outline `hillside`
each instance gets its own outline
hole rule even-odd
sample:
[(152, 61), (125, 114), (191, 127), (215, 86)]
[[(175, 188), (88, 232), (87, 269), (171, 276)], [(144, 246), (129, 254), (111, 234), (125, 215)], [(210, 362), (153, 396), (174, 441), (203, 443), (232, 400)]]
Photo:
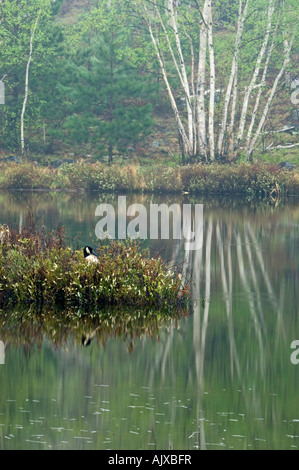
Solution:
[[(299, 146), (297, 148), (299, 124), (299, 113), (298, 106), (290, 102), (290, 88), (294, 82), (295, 78), (294, 72), (291, 71), (283, 82), (281, 82), (280, 87), (277, 91), (278, 98), (273, 101), (272, 107), (272, 111), (268, 120), (266, 132), (263, 139), (261, 150), (265, 152), (261, 159), (276, 161), (287, 159), (296, 164), (299, 157)], [(152, 134), (140, 145), (136, 148), (130, 148), (129, 156), (132, 158), (137, 157), (152, 157), (156, 162), (168, 156), (179, 155), (180, 151), (178, 140), (178, 134), (172, 111), (170, 106), (166, 104), (163, 109), (162, 105), (154, 109), (154, 113), (155, 125)], [(91, 8), (92, 0), (65, 0), (61, 8), (60, 17), (64, 24), (70, 25), (76, 22), (79, 15)], [(164, 106), (168, 99), (165, 92), (164, 101)], [(293, 60), (296, 60), (297, 55), (295, 50)]]
[[(184, 155), (186, 162), (229, 162), (259, 159), (274, 162), (289, 160), (293, 163), (299, 161), (298, 58), (293, 11), (286, 11), (288, 22), (281, 20), (279, 1), (269, 2), (262, 0), (248, 3), (250, 10), (244, 18), (244, 32), (240, 32), (240, 11), (236, 10), (237, 1), (202, 2), (212, 21), (203, 24), (201, 18), (202, 12), (195, 9), (190, 12), (191, 3), (169, 0), (167, 12), (161, 2), (148, 2), (148, 10), (134, 4), (129, 8), (129, 0), (115, 0), (111, 9), (111, 0), (55, 0), (46, 0), (42, 16), (37, 14), (35, 0), (26, 0), (24, 8), (38, 27), (34, 39), (24, 19), (17, 20), (18, 0), (3, 3), (4, 16), (10, 19), (0, 25), (0, 41), (7, 43), (2, 52), (2, 74), (5, 79), (5, 104), (0, 115), (0, 151), (3, 157), (14, 155), (47, 164), (57, 158), (98, 160), (149, 164), (160, 163), (175, 165), (182, 162)], [(264, 15), (266, 9), (277, 29), (270, 29)], [(204, 47), (203, 34), (206, 27), (210, 38)], [(20, 34), (13, 34), (17, 25)], [(29, 43), (33, 49), (28, 57)], [(287, 35), (294, 38), (281, 41)], [(83, 14), (92, 11), (92, 16)]]

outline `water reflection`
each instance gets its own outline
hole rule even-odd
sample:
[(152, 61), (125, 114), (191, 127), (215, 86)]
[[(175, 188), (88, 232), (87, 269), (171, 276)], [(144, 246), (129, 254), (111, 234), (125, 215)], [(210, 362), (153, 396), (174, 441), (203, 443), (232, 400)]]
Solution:
[[(223, 358), (218, 357), (215, 349), (208, 348), (213, 359), (212, 366), (218, 361), (223, 365), (223, 370), (230, 371), (231, 383), (238, 382), (245, 406), (242, 412), (242, 419), (246, 416), (263, 416), (264, 407), (273, 406), (271, 419), (275, 417), (277, 408), (270, 398), (265, 402), (264, 391), (276, 396), (278, 390), (282, 392), (277, 373), (282, 357), (285, 365), (282, 377), (285, 383), (292, 383), (295, 371), (290, 367), (288, 353), (292, 336), (298, 331), (296, 319), (297, 304), (293, 302), (293, 296), (286, 298), (285, 294), (286, 288), (290, 292), (285, 279), (291, 274), (285, 269), (289, 264), (295, 266), (294, 275), (298, 278), (299, 259), (287, 259), (287, 246), (280, 243), (277, 251), (277, 238), (283, 239), (283, 232), (281, 228), (281, 220), (272, 221), (270, 228), (271, 233), (275, 232), (273, 247), (265, 245), (271, 243), (271, 236), (261, 237), (255, 226), (247, 220), (239, 221), (217, 217), (209, 216), (205, 226), (205, 254), (195, 253), (192, 265), (194, 294), (195, 302), (193, 320), (193, 343), (196, 367), (196, 379), (199, 392), (198, 411), (202, 410), (202, 402), (206, 363), (205, 359), (206, 351), (208, 323), (215, 322), (215, 316), (226, 311), (227, 337), (227, 351), (222, 350)], [(199, 412), (199, 434), (202, 438), (196, 444), (202, 449), (207, 447), (205, 439), (205, 426), (207, 422)], [(212, 263), (215, 271), (213, 276), (211, 272), (211, 239), (214, 234), (214, 259)], [(215, 299), (223, 301), (220, 308), (215, 305)], [(266, 417), (260, 419), (265, 423), (263, 431), (266, 435)], [(267, 222), (263, 224), (257, 221), (263, 226), (263, 230), (267, 230)], [(265, 446), (272, 446), (266, 439), (260, 439), (265, 441)], [(225, 442), (218, 441), (218, 445), (224, 445)], [(244, 356), (244, 344), (247, 351)], [(248, 430), (244, 437), (248, 438)], [(211, 298), (211, 283), (213, 286)], [(203, 280), (200, 273), (204, 273)], [(227, 361), (224, 365), (224, 356)], [(240, 303), (242, 308), (237, 308)], [(273, 424), (277, 425), (276, 419)]]
[[(288, 205), (252, 204), (242, 205), (241, 201), (209, 200), (200, 198), (190, 202), (204, 203), (203, 249), (191, 252), (184, 251), (184, 240), (154, 241), (150, 247), (152, 251), (160, 251), (170, 266), (182, 265), (185, 277), (191, 279), (193, 306), (189, 317), (166, 318), (153, 312), (145, 317), (137, 312), (105, 312), (100, 321), (97, 317), (89, 319), (80, 311), (77, 315), (48, 313), (40, 316), (7, 312), (1, 315), (0, 336), (5, 346), (5, 376), (1, 375), (0, 423), (7, 436), (16, 436), (1, 442), (4, 448), (65, 448), (160, 449), (263, 448), (282, 449), (299, 447), (298, 386), (298, 368), (290, 362), (292, 340), (298, 339), (299, 205), (294, 201)], [(29, 204), (49, 226), (63, 223), (72, 235), (81, 231), (84, 242), (90, 242), (96, 221), (94, 211), (99, 202), (108, 202), (107, 196), (67, 195), (33, 195)], [(2, 195), (2, 223), (9, 223), (8, 216), (19, 221), (21, 208), (25, 217), (28, 202)], [(136, 196), (129, 200), (144, 204), (164, 202), (168, 204), (189, 202), (184, 196), (179, 202), (172, 197)], [(117, 199), (112, 195), (108, 203), (115, 204)], [(30, 420), (24, 418), (29, 412)]]
[(28, 353), (36, 347), (40, 348), (45, 338), (49, 339), (53, 347), (67, 347), (71, 344), (87, 346), (94, 342), (105, 346), (110, 338), (116, 338), (125, 342), (128, 347), (128, 351), (132, 351), (137, 340), (148, 337), (152, 339), (158, 337), (163, 329), (171, 330), (178, 327), (182, 313), (187, 314), (186, 312), (168, 313), (164, 311), (158, 312), (148, 309), (134, 309), (126, 307), (110, 307), (92, 313), (79, 310), (66, 309), (62, 310), (45, 308), (39, 312), (34, 305), (29, 309), (16, 306), (12, 309), (0, 312), (0, 336), (5, 340), (0, 342), (0, 354), (4, 354), (4, 343), (10, 347), (24, 347)]

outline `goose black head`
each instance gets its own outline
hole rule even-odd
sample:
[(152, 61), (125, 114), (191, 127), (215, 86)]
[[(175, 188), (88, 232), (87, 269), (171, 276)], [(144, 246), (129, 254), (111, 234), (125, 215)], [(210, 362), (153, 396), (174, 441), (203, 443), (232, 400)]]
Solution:
[(84, 255), (84, 259), (88, 262), (88, 264), (94, 263), (98, 263), (99, 261), (97, 256), (93, 253), (93, 249), (89, 246), (85, 246), (85, 247), (83, 250)]
[(85, 246), (83, 250), (83, 253), (85, 258), (89, 256), (94, 254), (93, 252), (93, 248), (89, 246)]

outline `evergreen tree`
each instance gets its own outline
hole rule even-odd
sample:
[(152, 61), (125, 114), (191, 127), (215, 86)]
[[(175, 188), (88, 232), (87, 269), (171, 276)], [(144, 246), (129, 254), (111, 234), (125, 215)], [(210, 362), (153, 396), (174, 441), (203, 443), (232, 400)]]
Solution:
[(128, 145), (133, 145), (150, 133), (152, 125), (151, 106), (146, 100), (150, 87), (146, 80), (138, 74), (136, 68), (132, 67), (120, 53), (120, 34), (115, 29), (96, 34), (91, 38), (89, 46), (85, 44), (77, 56), (77, 60), (70, 66), (71, 83), (67, 86), (62, 87), (69, 101), (73, 102), (73, 114), (67, 119), (65, 127), (69, 132), (69, 138), (80, 143), (87, 142), (96, 143), (98, 154), (108, 153), (110, 163), (111, 163), (114, 150), (125, 152)]

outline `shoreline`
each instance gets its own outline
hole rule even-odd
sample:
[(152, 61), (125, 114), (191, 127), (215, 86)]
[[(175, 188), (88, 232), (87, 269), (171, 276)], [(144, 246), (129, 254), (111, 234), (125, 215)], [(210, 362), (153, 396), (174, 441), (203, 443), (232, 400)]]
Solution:
[(70, 164), (64, 164), (56, 170), (48, 167), (37, 166), (32, 163), (0, 165), (0, 191), (16, 191), (82, 193), (89, 192), (108, 193), (155, 194), (210, 195), (250, 196), (257, 198), (299, 197), (299, 171), (295, 166), (290, 169), (285, 169), (276, 164), (261, 162), (254, 163), (212, 164), (196, 164), (181, 166), (168, 166), (164, 165), (148, 166), (133, 164), (123, 165), (113, 164), (109, 166), (99, 162), (93, 163), (78, 162)]

